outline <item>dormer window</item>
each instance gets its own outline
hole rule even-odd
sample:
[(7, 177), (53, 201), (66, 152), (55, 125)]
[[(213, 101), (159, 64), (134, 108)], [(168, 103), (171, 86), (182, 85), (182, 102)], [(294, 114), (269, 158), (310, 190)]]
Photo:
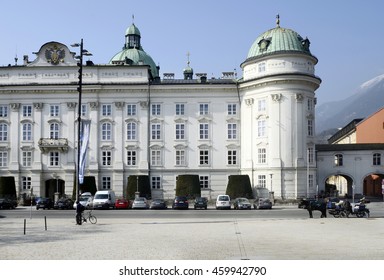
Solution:
[(307, 38), (303, 40), (302, 39), (301, 43), (304, 49), (304, 50), (309, 51), (310, 43), (309, 39)]
[(263, 38), (258, 44), (261, 52), (266, 51), (271, 41), (270, 38), (266, 39)]

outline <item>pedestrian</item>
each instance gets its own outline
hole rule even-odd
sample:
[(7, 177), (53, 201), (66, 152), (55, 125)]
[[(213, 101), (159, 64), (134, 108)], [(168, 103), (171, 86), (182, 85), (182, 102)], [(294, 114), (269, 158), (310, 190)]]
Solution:
[(81, 225), (82, 223), (82, 214), (84, 210), (85, 207), (77, 200), (76, 203), (76, 223), (77, 225)]

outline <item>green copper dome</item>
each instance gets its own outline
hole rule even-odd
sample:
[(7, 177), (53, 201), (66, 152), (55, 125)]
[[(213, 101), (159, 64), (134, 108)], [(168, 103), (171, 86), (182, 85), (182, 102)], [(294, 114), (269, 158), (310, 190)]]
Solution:
[(309, 48), (310, 42), (307, 38), (303, 39), (298, 33), (290, 29), (280, 27), (278, 19), (277, 23), (277, 27), (269, 30), (263, 33), (255, 40), (250, 49), (248, 53), (247, 60), (248, 60), (268, 55), (283, 53), (300, 53), (307, 54), (312, 56)]
[(141, 34), (139, 30), (135, 25), (136, 24), (132, 24), (129, 28), (127, 28), (126, 32), (126, 36), (129, 35), (136, 35), (141, 36)]
[(150, 66), (152, 77), (153, 79), (159, 77), (159, 69), (154, 62), (150, 55), (145, 52), (141, 45), (141, 37), (139, 29), (133, 24), (126, 30), (125, 39), (125, 43), (121, 51), (112, 57), (109, 63), (111, 64), (142, 65), (146, 65)]

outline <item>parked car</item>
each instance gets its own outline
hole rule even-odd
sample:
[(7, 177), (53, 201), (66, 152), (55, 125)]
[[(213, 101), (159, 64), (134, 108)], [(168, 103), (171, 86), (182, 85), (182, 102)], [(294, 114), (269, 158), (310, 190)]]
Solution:
[(216, 201), (216, 209), (231, 209), (231, 204), (230, 197), (227, 195), (218, 195)]
[(71, 199), (67, 198), (61, 198), (55, 202), (54, 205), (54, 209), (58, 209), (62, 210), (73, 209), (73, 205), (74, 203)]
[(36, 206), (36, 210), (41, 209), (41, 208), (44, 209), (50, 209), (54, 208), (54, 201), (53, 203), (52, 199), (48, 198), (41, 198), (37, 201)]
[(163, 199), (153, 199), (150, 205), (151, 210), (152, 209), (166, 209), (168, 208), (167, 205), (166, 201)]
[(114, 208), (116, 199), (115, 192), (112, 190), (101, 190), (96, 192), (92, 202), (93, 204), (93, 209), (107, 209)]
[[(93, 196), (82, 196), (82, 194), (79, 198), (79, 203), (83, 205), (86, 209), (92, 209), (93, 207)], [(75, 201), (73, 204), (73, 208), (76, 209), (77, 204)]]
[(0, 209), (12, 209), (16, 208), (17, 204), (17, 201), (15, 204), (15, 201), (7, 198), (1, 198), (0, 201)]
[(238, 210), (243, 209), (251, 209), (251, 204), (247, 198), (240, 197), (235, 199), (233, 204), (234, 208), (234, 209)]
[(272, 203), (270, 199), (268, 198), (258, 198), (260, 199), (255, 199), (253, 206), (254, 206), (254, 209), (272, 209)]
[(132, 209), (147, 209), (149, 208), (149, 204), (146, 198), (144, 197), (136, 197), (133, 202), (132, 205)]
[(189, 204), (188, 199), (186, 196), (176, 196), (174, 200), (173, 201), (172, 205), (172, 209), (187, 209), (189, 208)]
[(115, 205), (115, 209), (126, 209), (130, 208), (131, 204), (130, 206), (130, 201), (122, 197), (118, 197), (120, 198), (116, 198)]
[(207, 206), (208, 202), (207, 198), (203, 197), (196, 197), (194, 201), (194, 209), (207, 209)]

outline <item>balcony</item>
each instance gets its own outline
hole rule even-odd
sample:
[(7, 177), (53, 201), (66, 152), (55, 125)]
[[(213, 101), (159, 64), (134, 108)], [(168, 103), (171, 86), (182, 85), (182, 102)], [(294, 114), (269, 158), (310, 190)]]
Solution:
[(65, 138), (59, 138), (55, 139), (49, 138), (41, 138), (38, 143), (39, 147), (42, 152), (43, 153), (47, 153), (51, 151), (57, 151), (62, 152), (64, 153), (68, 151), (68, 140)]

